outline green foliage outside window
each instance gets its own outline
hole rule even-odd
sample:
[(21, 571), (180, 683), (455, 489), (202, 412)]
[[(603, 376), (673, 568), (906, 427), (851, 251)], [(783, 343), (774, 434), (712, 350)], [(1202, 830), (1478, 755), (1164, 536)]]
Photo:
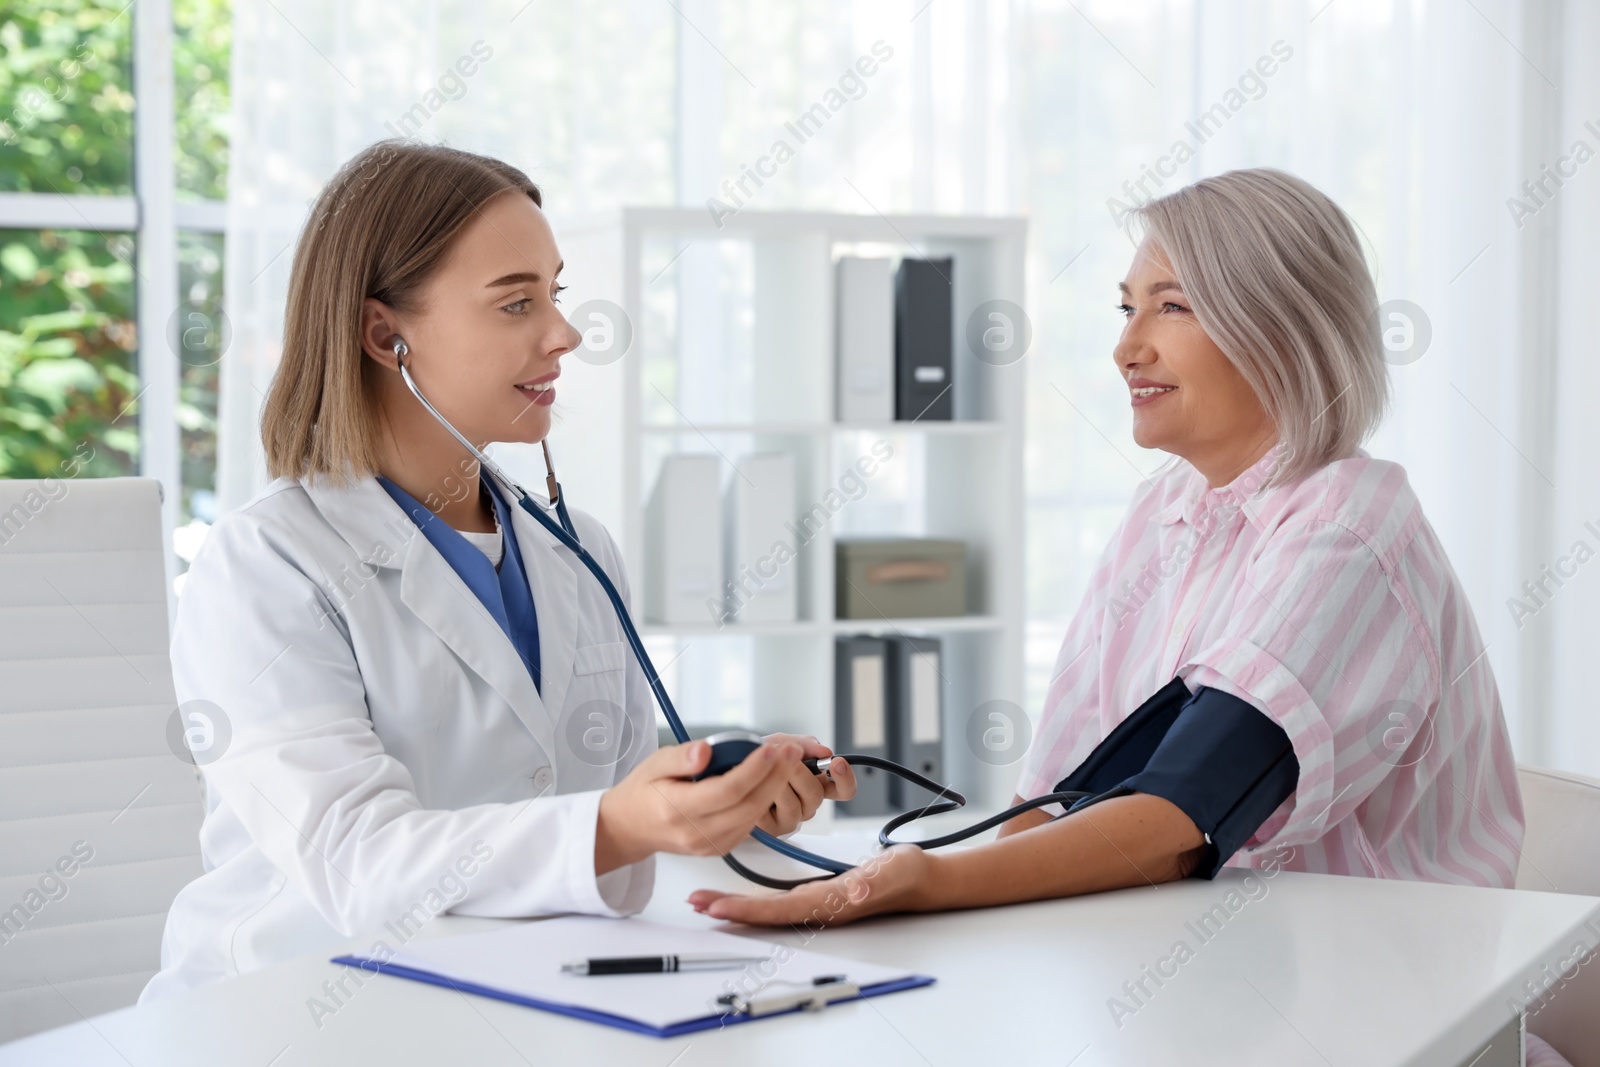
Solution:
[[(0, 477), (50, 477), (86, 443), (95, 449), (84, 476), (132, 473), (137, 469), (140, 339), (134, 326), (136, 263), (132, 235), (96, 231), (85, 223), (81, 230), (0, 231)], [(32, 0), (0, 7), (0, 192), (129, 196), (133, 191), (132, 7), (124, 0)], [(175, 172), (180, 199), (223, 199), (226, 191), (231, 10), (228, 0), (174, 0)], [(217, 360), (186, 347), (180, 365), (179, 425), (182, 434), (185, 513), (210, 511), (193, 498), (210, 490), (214, 475)], [(180, 234), (180, 299), (186, 307), (221, 308), (221, 235)], [(146, 359), (178, 359), (165, 336), (143, 338)]]
[(132, 404), (138, 392), (133, 355), (136, 345), (133, 317), (133, 241), (124, 234), (106, 238), (92, 231), (0, 231), (0, 426), (0, 477), (31, 478), (58, 476), (80, 444), (88, 443), (95, 452), (81, 473), (88, 476), (134, 473), (139, 439)]
[(175, 347), (180, 351), (178, 420), (180, 424), (183, 497), (182, 508), (184, 518), (195, 517), (209, 523), (215, 519), (214, 497), (217, 454), (218, 369), (223, 356), (221, 327), (223, 238), (221, 234), (183, 233), (179, 239), (180, 311), (174, 332), (182, 331)]
[(175, 109), (176, 183), (179, 199), (225, 199), (229, 138), (230, 93), (229, 80), (232, 35), (231, 0), (173, 0)]
[(129, 195), (132, 191), (133, 96), (131, 87), (132, 11), (123, 0), (31, 0), (21, 4), (7, 4), (0, 16), (0, 183), (0, 191)]

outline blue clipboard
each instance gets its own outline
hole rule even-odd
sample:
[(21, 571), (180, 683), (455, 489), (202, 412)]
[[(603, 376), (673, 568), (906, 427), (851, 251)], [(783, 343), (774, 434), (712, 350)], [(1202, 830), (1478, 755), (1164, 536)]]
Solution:
[[(353, 955), (333, 957), (331, 962), (359, 967), (365, 972), (387, 974), (614, 1027), (643, 1035), (665, 1038), (791, 1014), (805, 1009), (799, 1008), (755, 1016), (732, 1012), (693, 1019), (663, 1027), (656, 1027), (631, 1018), (597, 1010), (527, 997), (501, 990), (466, 982), (459, 982), (431, 972)], [(929, 976), (913, 975), (906, 978), (862, 987), (858, 996), (833, 1001), (831, 1005), (932, 985), (936, 979)]]

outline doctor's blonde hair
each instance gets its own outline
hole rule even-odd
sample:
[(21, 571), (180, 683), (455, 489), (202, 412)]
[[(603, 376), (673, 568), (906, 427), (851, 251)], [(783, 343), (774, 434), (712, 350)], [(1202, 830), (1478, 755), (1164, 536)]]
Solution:
[(1378, 427), (1388, 403), (1389, 384), (1379, 336), (1376, 291), (1352, 221), (1335, 202), (1304, 180), (1280, 170), (1254, 167), (1212, 176), (1134, 209), (1147, 237), (1165, 253), (1201, 327), (1247, 380), (1278, 430), (1281, 457), (1268, 484), (1291, 484), (1332, 461), (1347, 457)]
[(542, 204), (539, 188), (520, 170), (499, 160), (443, 146), (388, 139), (371, 145), (347, 161), (319, 194), (296, 246), (287, 296), (282, 355), (262, 412), (261, 434), (270, 477), (326, 476), (336, 484), (377, 471), (379, 428), (374, 388), (379, 366), (363, 355), (360, 324), (364, 299), (372, 297), (402, 312), (416, 309), (422, 288), (442, 264), (452, 242), (488, 201), (510, 191)]

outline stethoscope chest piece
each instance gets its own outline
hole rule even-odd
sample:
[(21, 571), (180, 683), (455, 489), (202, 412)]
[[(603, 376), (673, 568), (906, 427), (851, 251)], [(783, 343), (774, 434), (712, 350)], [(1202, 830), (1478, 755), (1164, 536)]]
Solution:
[(712, 750), (711, 758), (706, 768), (693, 778), (698, 780), (722, 775), (733, 769), (764, 744), (762, 736), (751, 731), (735, 729), (716, 733), (704, 738)]

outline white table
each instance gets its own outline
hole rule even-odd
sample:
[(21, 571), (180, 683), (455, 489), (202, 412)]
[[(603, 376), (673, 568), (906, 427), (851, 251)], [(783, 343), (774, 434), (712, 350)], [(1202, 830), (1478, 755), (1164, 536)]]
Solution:
[[(1600, 923), (1600, 898), (1285, 873), (1254, 884), (1253, 899), (1240, 872), (1226, 872), (1213, 883), (1195, 880), (1081, 898), (938, 916), (894, 917), (822, 932), (807, 947), (935, 975), (933, 987), (663, 1041), (385, 975), (371, 978), (317, 1026), (307, 1003), (344, 970), (318, 955), (0, 1046), (0, 1065), (122, 1067), (476, 1064), (480, 1065), (639, 1064), (657, 1067), (732, 1064), (1004, 1065), (1044, 1063), (1088, 1067), (1179, 1064), (1463, 1067), (1513, 1018), (1505, 1004), (1547, 963), (1555, 970), (1588, 921)], [(665, 858), (648, 918), (711, 926), (681, 903), (689, 888), (740, 884), (719, 862)], [(1159, 988), (1145, 976), (1148, 997), (1131, 998), (1125, 988), (1171, 954), (1180, 939), (1194, 951)], [(431, 924), (426, 937), (487, 929), (497, 922), (445, 916)], [(1228, 917), (1197, 935), (1200, 918), (1219, 903)], [(777, 930), (756, 935), (799, 945), (801, 935)], [(1111, 997), (1134, 1009), (1114, 1021)], [(1477, 1060), (1476, 1067), (1503, 1062), (1497, 1050)]]

